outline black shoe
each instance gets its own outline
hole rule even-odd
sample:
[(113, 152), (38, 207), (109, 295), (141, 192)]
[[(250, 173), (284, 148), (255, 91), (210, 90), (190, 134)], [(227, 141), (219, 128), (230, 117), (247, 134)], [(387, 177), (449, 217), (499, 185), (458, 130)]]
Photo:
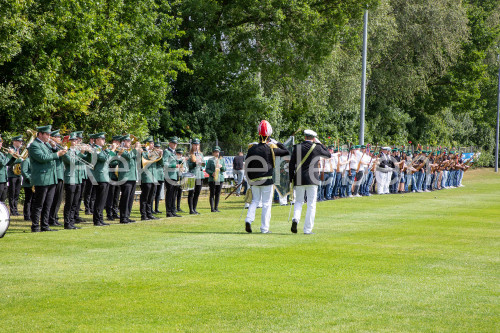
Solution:
[(77, 227), (67, 224), (65, 224), (64, 227), (64, 229), (71, 230), (77, 229)]
[(32, 233), (37, 232), (41, 232), (41, 230), (37, 228), (35, 229), (31, 229), (31, 232), (34, 232)]
[(173, 213), (172, 216), (175, 217), (182, 217), (182, 216), (175, 213)]
[(212, 209), (211, 208), (211, 212), (216, 212), (216, 210)]
[(141, 221), (143, 221), (152, 220), (150, 218), (146, 217), (142, 218), (141, 217)]
[(147, 217), (149, 218), (147, 219), (152, 220), (158, 220), (160, 219), (152, 215)]
[(86, 210), (85, 213), (85, 215), (93, 215), (90, 211)]
[(195, 214), (200, 215), (201, 215), (198, 211), (194, 210)]
[(28, 217), (24, 217), (24, 221), (30, 221), (32, 220)]
[(215, 209), (215, 212), (221, 212), (217, 209)]
[(126, 224), (130, 223), (126, 220), (118, 222), (121, 224)]
[(246, 222), (245, 225), (245, 231), (248, 233), (252, 233), (251, 224), (248, 222)]
[(85, 221), (81, 218), (79, 217), (78, 217), (76, 218), (75, 219), (74, 223), (80, 223)]
[(155, 214), (162, 214), (162, 212), (158, 210), (156, 210), (152, 213)]
[(194, 215), (198, 214), (194, 211), (190, 211), (189, 214)]
[(292, 220), (291, 232), (293, 233), (297, 233), (297, 228), (298, 222), (296, 220)]
[(41, 232), (45, 232), (58, 231), (58, 230), (47, 228), (43, 229), (41, 229)]
[(172, 213), (167, 213), (166, 215), (167, 219), (169, 217), (174, 217)]
[(100, 225), (103, 226), (108, 226), (111, 224), (107, 223), (106, 223), (102, 221), (101, 223), (100, 221)]
[(133, 223), (137, 221), (131, 219), (127, 219), (128, 223)]
[(183, 213), (185, 212), (181, 209), (179, 208), (178, 207), (177, 212), (182, 212)]
[(109, 221), (114, 221), (114, 217), (110, 216), (108, 216), (107, 219)]

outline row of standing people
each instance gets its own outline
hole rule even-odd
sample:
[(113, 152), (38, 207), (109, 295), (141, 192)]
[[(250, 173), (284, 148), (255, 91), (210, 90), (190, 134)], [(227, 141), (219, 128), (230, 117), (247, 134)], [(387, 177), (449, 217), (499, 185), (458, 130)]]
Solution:
[[(96, 227), (110, 225), (104, 221), (104, 209), (108, 220), (119, 219), (119, 223), (126, 224), (136, 222), (130, 218), (137, 181), (141, 182), (140, 209), (141, 220), (159, 219), (153, 214), (160, 214), (159, 205), (161, 188), (165, 185), (165, 205), (167, 217), (181, 217), (180, 201), (182, 194), (179, 184), (183, 173), (189, 172), (193, 185), (188, 194), (189, 214), (199, 214), (197, 207), (203, 179), (208, 172), (211, 212), (219, 212), (218, 206), (225, 169), (224, 159), (219, 157), (220, 147), (213, 147), (213, 157), (206, 161), (200, 150), (200, 139), (194, 139), (188, 156), (184, 158), (182, 149), (177, 148), (178, 137), (170, 137), (167, 149), (162, 150), (159, 142), (155, 143), (151, 137), (145, 140), (145, 144), (133, 143), (130, 135), (114, 136), (111, 144), (106, 145), (104, 132), (90, 135), (90, 144), (82, 144), (83, 132), (73, 132), (69, 135), (68, 148), (63, 145), (59, 131), (52, 131), (50, 125), (37, 127), (36, 137), (26, 150), (26, 158), (19, 157), (23, 140), (21, 136), (13, 138), (18, 142), (16, 149), (9, 149), (5, 154), (0, 151), (0, 194), (6, 186), (4, 179), (17, 165), (21, 171), (19, 177), (25, 196), (23, 213), (26, 220), (32, 221), (31, 231), (55, 231), (50, 226), (60, 226), (58, 214), (64, 195), (64, 229), (80, 229), (75, 224), (81, 223), (80, 208), (83, 201), (86, 214), (93, 215), (93, 222)], [(13, 216), (18, 215), (17, 200), (10, 200), (9, 205)]]

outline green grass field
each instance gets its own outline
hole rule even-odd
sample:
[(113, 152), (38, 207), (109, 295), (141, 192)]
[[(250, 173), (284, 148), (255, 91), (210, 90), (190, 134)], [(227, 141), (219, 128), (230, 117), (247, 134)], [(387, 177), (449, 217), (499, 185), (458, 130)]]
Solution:
[[(490, 169), (467, 171), (464, 180), (465, 187), (428, 193), (347, 199), (318, 203), (314, 235), (291, 234), (287, 222), (289, 207), (273, 206), (270, 234), (245, 234), (243, 218), (238, 223), (243, 197), (221, 202), (221, 214), (207, 211), (208, 198), (200, 198), (202, 215), (93, 228), (90, 215), (81, 230), (31, 234), (27, 222), (15, 218), (5, 237), (0, 240), (0, 326), (2, 331), (213, 331), (283, 331), (287, 332), (366, 331), (498, 332), (500, 327), (499, 286), (500, 176)], [(259, 230), (260, 216), (253, 225), (254, 232)], [(137, 206), (132, 217), (138, 218)]]

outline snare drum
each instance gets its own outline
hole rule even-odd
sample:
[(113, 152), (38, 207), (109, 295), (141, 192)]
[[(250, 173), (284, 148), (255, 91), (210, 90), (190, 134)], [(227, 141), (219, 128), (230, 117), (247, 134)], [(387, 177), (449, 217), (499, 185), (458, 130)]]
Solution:
[(195, 175), (191, 173), (183, 173), (181, 177), (180, 183), (182, 191), (185, 191), (194, 190), (196, 179), (195, 180)]
[(2, 238), (6, 232), (10, 224), (10, 213), (8, 208), (4, 203), (0, 202), (0, 238)]

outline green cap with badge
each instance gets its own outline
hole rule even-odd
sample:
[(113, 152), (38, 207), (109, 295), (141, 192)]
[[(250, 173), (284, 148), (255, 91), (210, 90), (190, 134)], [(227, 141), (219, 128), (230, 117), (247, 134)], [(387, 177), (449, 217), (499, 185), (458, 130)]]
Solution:
[(50, 135), (52, 137), (59, 137), (61, 136), (60, 131), (61, 130), (55, 130), (51, 132)]
[(40, 126), (36, 128), (38, 133), (50, 133), (51, 131), (51, 125), (46, 125), (44, 126)]
[(218, 151), (219, 153), (221, 150), (222, 149), (218, 146), (214, 146), (212, 150), (212, 152)]
[(179, 140), (177, 136), (173, 136), (169, 138), (169, 142), (172, 143), (178, 143)]
[(23, 136), (21, 135), (19, 135), (14, 137), (10, 140), (13, 141), (23, 141)]
[(193, 138), (191, 142), (193, 144), (200, 144), (200, 139), (198, 138)]

